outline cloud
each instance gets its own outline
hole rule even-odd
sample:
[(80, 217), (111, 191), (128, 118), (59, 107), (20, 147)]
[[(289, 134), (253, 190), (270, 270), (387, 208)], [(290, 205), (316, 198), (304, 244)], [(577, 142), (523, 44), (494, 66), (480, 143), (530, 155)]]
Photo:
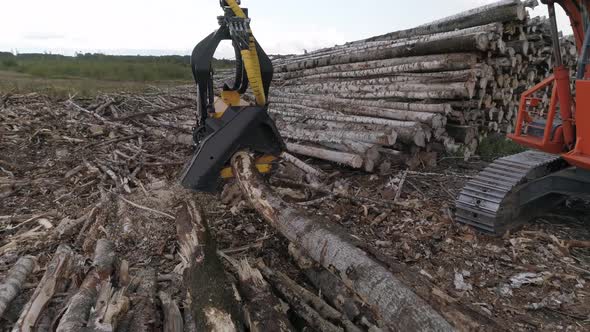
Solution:
[[(29, 0), (3, 1), (2, 10), (7, 13), (27, 13), (18, 15), (4, 15), (0, 21), (0, 49), (15, 49), (39, 52), (47, 52), (72, 54), (76, 51), (89, 52), (101, 51), (106, 53), (167, 54), (178, 52), (188, 54), (199, 41), (218, 28), (216, 16), (222, 14), (216, 0), (170, 0), (165, 3), (158, 0), (104, 0), (100, 1), (58, 0), (47, 1)], [(242, 2), (251, 10), (253, 31), (265, 50), (271, 54), (300, 53), (364, 38), (418, 25), (488, 3), (494, 0), (429, 0), (405, 2), (401, 7), (399, 1), (363, 0), (361, 5), (357, 0), (344, 0), (335, 8), (332, 2), (309, 0), (285, 2), (278, 7), (275, 0), (251, 0)], [(568, 21), (562, 11), (558, 9), (558, 24), (565, 34), (571, 33)], [(232, 48), (222, 43), (215, 56), (226, 58), (234, 57)], [(532, 13), (546, 15), (546, 6), (542, 5)]]
[(29, 33), (22, 36), (23, 39), (28, 40), (46, 40), (65, 39), (67, 35), (62, 34), (52, 33), (40, 32), (37, 32), (33, 33)]

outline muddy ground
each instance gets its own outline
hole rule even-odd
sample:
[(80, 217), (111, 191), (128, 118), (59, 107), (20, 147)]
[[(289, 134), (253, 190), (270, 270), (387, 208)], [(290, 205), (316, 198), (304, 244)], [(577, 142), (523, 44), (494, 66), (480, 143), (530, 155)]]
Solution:
[[(158, 270), (158, 288), (167, 290), (181, 305), (184, 297), (174, 270), (180, 262), (173, 219), (179, 204), (186, 200), (195, 200), (205, 212), (220, 250), (233, 258), (263, 259), (268, 265), (286, 273), (314, 291), (292, 262), (287, 251), (288, 242), (244, 203), (224, 205), (216, 194), (194, 194), (179, 187), (178, 176), (193, 150), (188, 144), (194, 114), (191, 107), (171, 112), (157, 113), (176, 105), (194, 104), (194, 98), (187, 87), (138, 95), (112, 95), (89, 99), (53, 100), (38, 94), (0, 96), (0, 281), (18, 257), (28, 254), (38, 256), (38, 267), (21, 294), (0, 320), (0, 330), (9, 330), (43, 274), (45, 266), (60, 243), (68, 243), (80, 254), (90, 258), (97, 239), (105, 237), (115, 242), (118, 258), (129, 262), (131, 274), (149, 266)], [(590, 207), (585, 201), (569, 200), (554, 211), (513, 232), (498, 238), (482, 234), (453, 221), (454, 199), (465, 182), (487, 164), (476, 159), (467, 162), (441, 157), (437, 167), (408, 172), (395, 207), (382, 203), (394, 199), (405, 170), (404, 166), (394, 166), (379, 174), (369, 174), (315, 161), (308, 162), (330, 174), (323, 187), (358, 199), (346, 199), (339, 195), (329, 195), (293, 184), (304, 177), (289, 165), (280, 164), (269, 180), (284, 199), (342, 226), (369, 251), (375, 253), (384, 263), (403, 262), (444, 290), (457, 301), (499, 321), (509, 330), (590, 331), (590, 248), (566, 248), (568, 239), (590, 241)], [(53, 299), (39, 329), (48, 331), (69, 297), (66, 292)], [(93, 219), (67, 234), (59, 234), (60, 223), (86, 216), (94, 208)], [(146, 111), (153, 113), (125, 119), (127, 115)]]

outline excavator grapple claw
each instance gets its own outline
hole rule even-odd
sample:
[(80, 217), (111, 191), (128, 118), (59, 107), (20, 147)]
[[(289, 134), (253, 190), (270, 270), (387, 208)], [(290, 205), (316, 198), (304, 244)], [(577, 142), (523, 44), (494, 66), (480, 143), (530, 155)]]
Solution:
[(230, 107), (226, 110), (221, 118), (207, 118), (206, 123), (207, 136), (199, 145), (196, 153), (183, 172), (181, 182), (184, 187), (197, 191), (212, 192), (216, 190), (221, 171), (229, 162), (234, 153), (240, 150), (249, 150), (258, 154), (278, 155), (284, 148), (283, 142), (272, 120), (264, 107), (252, 106), (244, 106), (242, 107)]
[[(193, 132), (193, 137), (197, 150), (183, 172), (181, 182), (184, 187), (197, 191), (212, 192), (217, 190), (218, 179), (231, 177), (232, 173), (229, 164), (231, 157), (240, 150), (249, 150), (257, 155), (257, 167), (260, 172), (267, 172), (272, 168), (271, 163), (284, 149), (284, 144), (274, 123), (267, 111), (269, 104), (268, 97), (274, 71), (271, 60), (255, 39), (251, 29), (247, 9), (239, 7), (240, 0), (221, 0), (220, 4), (224, 11), (224, 16), (218, 17), (220, 28), (203, 40), (194, 48), (191, 58), (191, 66), (197, 89), (197, 108), (198, 114), (196, 127)], [(216, 96), (213, 75), (213, 57), (221, 40), (231, 40), (236, 55), (234, 84), (224, 83), (220, 96)], [(253, 102), (247, 102), (240, 97), (250, 88), (254, 98)]]

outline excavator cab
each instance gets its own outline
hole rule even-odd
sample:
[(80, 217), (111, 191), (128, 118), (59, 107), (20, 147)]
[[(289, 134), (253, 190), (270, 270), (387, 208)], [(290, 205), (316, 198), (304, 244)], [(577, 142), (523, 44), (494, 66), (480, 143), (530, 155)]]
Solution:
[[(239, 0), (221, 0), (220, 4), (224, 12), (223, 16), (218, 16), (219, 29), (208, 36), (194, 48), (191, 58), (191, 68), (197, 86), (198, 112), (197, 124), (193, 130), (193, 138), (196, 152), (182, 174), (181, 182), (184, 187), (197, 191), (211, 192), (216, 190), (220, 178), (231, 177), (231, 170), (227, 166), (233, 154), (240, 150), (249, 150), (259, 155), (257, 166), (262, 173), (270, 170), (270, 164), (284, 148), (284, 144), (274, 123), (267, 112), (268, 106), (267, 98), (273, 75), (273, 66), (269, 58), (253, 36), (247, 9), (239, 7)], [(224, 83), (220, 98), (216, 97), (213, 78), (214, 70), (212, 63), (214, 53), (222, 40), (231, 40), (235, 51), (236, 63), (235, 78), (233, 84)], [(241, 97), (250, 86), (255, 98), (255, 103), (246, 102)]]

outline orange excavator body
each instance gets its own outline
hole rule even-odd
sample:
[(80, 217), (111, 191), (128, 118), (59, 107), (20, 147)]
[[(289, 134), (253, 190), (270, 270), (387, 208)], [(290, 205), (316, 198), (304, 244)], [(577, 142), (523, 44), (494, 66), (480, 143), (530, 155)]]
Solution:
[[(548, 5), (554, 58), (553, 74), (521, 95), (515, 131), (507, 136), (517, 143), (533, 149), (495, 160), (464, 186), (457, 199), (455, 216), (457, 221), (474, 227), (485, 232), (500, 235), (552, 209), (569, 196), (590, 197), (590, 33), (584, 30), (590, 25), (583, 21), (589, 17), (590, 0), (540, 0)], [(579, 56), (575, 79), (571, 80), (570, 69), (563, 65), (555, 13), (555, 3), (562, 7), (570, 19)], [(571, 92), (573, 82), (575, 87), (575, 93)]]
[[(590, 66), (586, 67), (588, 43), (583, 21), (584, 13), (588, 13), (590, 8), (590, 1), (584, 0), (560, 0), (554, 1), (548, 0), (543, 2), (549, 6), (549, 11), (552, 27), (554, 54), (556, 65), (551, 76), (522, 94), (514, 133), (507, 136), (521, 145), (553, 154), (560, 154), (564, 160), (573, 166), (590, 170)], [(560, 5), (568, 16), (572, 27), (576, 46), (580, 60), (577, 70), (578, 74), (575, 81), (575, 99), (571, 90), (570, 70), (562, 64), (554, 10), (554, 4)], [(551, 86), (551, 96), (547, 112), (540, 106), (539, 99), (535, 97), (535, 93), (542, 91)], [(529, 128), (537, 129), (543, 135), (531, 135), (527, 134)], [(556, 125), (558, 114), (560, 123)], [(543, 118), (543, 122), (534, 121)]]

